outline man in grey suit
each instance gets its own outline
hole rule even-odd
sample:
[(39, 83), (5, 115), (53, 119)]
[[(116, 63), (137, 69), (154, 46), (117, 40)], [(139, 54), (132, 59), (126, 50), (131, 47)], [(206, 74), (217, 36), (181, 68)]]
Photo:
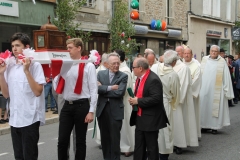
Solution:
[(120, 160), (120, 132), (122, 125), (122, 121), (124, 117), (123, 101), (123, 97), (125, 93), (126, 89), (127, 82), (128, 76), (124, 73), (119, 70), (120, 61), (118, 53), (111, 53), (108, 57), (108, 61), (109, 69), (101, 71), (99, 71), (97, 76), (98, 82), (98, 101), (97, 105), (96, 116), (98, 119), (99, 129), (100, 127), (101, 140), (103, 156), (105, 160)]

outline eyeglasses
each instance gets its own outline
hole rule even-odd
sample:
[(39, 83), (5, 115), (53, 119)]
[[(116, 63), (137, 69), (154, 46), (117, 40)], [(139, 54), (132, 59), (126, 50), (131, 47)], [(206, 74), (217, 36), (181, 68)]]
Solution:
[(132, 69), (138, 68), (140, 67), (132, 67)]

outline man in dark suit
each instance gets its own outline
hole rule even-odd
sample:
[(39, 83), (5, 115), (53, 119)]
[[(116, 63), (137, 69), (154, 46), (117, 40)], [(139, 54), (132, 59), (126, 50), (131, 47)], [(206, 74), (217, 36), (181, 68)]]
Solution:
[(146, 154), (147, 149), (147, 155), (149, 160), (159, 160), (158, 136), (159, 130), (166, 127), (169, 122), (163, 105), (163, 93), (162, 84), (158, 76), (153, 72), (149, 70), (149, 66), (147, 60), (144, 58), (136, 58), (133, 63), (133, 73), (139, 78), (136, 80), (135, 93), (135, 98), (130, 98), (128, 102), (132, 105), (138, 105), (138, 111), (132, 111), (130, 122), (130, 126), (136, 125), (135, 134), (135, 141), (134, 160), (145, 160)]
[(103, 156), (105, 160), (120, 160), (120, 132), (122, 125), (122, 121), (124, 117), (123, 101), (123, 97), (125, 93), (128, 78), (127, 74), (119, 71), (120, 60), (117, 53), (110, 53), (108, 59), (109, 69), (101, 71), (99, 71), (97, 76), (98, 82), (98, 95), (99, 93), (96, 113), (100, 130), (101, 137), (101, 141)]

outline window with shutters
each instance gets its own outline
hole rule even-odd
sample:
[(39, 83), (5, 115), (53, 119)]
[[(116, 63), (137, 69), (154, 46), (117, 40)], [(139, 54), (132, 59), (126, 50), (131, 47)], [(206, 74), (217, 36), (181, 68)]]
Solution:
[(82, 6), (85, 7), (94, 8), (96, 4), (96, 0), (86, 0), (86, 3)]

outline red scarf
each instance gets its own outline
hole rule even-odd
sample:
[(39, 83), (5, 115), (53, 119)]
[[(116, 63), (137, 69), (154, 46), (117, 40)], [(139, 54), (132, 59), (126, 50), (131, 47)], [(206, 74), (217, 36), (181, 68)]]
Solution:
[[(83, 78), (85, 63), (79, 63), (78, 77), (76, 83), (74, 91), (74, 93), (79, 94), (81, 94), (82, 88)], [(65, 80), (61, 77), (63, 76), (60, 76), (58, 84), (56, 89), (56, 93), (62, 94), (64, 88), (65, 82)], [(80, 58), (83, 59), (84, 59), (84, 57)]]
[[(135, 91), (137, 88), (137, 92), (136, 97), (138, 98), (142, 98), (143, 94), (143, 90), (145, 85), (145, 83), (150, 73), (150, 69), (148, 69), (145, 74), (142, 78), (141, 82), (139, 78), (135, 85)], [(138, 110), (137, 115), (140, 116), (142, 115), (142, 110), (138, 105)], [(140, 81), (140, 83), (138, 87), (138, 89), (136, 85), (138, 84), (138, 81)]]

